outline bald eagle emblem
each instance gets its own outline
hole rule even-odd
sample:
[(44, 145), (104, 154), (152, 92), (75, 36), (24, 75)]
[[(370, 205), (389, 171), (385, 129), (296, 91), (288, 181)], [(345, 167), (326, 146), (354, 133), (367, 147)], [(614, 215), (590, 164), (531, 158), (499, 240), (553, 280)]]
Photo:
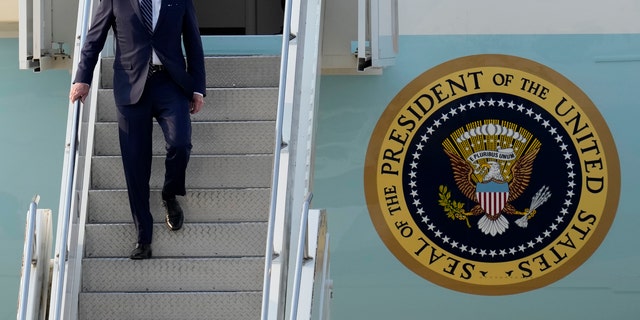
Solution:
[(497, 120), (484, 120), (471, 123), (453, 132), (443, 143), (444, 152), (449, 158), (455, 183), (460, 192), (475, 204), (469, 211), (465, 211), (465, 202), (451, 201), (451, 193), (445, 184), (439, 187), (440, 204), (449, 217), (455, 220), (465, 220), (470, 228), (469, 216), (481, 216), (476, 226), (485, 234), (493, 236), (503, 234), (509, 227), (510, 222), (504, 215), (517, 215), (522, 216), (514, 222), (519, 226), (526, 229), (529, 219), (534, 217), (537, 208), (545, 202), (551, 195), (547, 186), (542, 186), (532, 199), (530, 206), (522, 211), (517, 210), (511, 203), (520, 197), (529, 185), (535, 159), (541, 147), (541, 143), (526, 130), (513, 123)]

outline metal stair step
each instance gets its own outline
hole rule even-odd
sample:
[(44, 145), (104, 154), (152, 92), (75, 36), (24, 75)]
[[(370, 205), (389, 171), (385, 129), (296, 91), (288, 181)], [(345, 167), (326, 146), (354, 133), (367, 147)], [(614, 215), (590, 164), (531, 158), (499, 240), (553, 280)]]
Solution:
[[(262, 120), (270, 120), (275, 121), (276, 117), (276, 108), (278, 97), (278, 87), (271, 88), (208, 88), (204, 106), (201, 112), (192, 116), (192, 122), (207, 121), (226, 121), (237, 120), (241, 121)], [(113, 122), (117, 121), (115, 104), (112, 89), (100, 89), (98, 92), (98, 106), (96, 118), (98, 122)]]
[(205, 67), (207, 71), (207, 87), (277, 87), (279, 83), (280, 56), (217, 56), (205, 58)]
[[(249, 189), (207, 189), (187, 190), (187, 195), (178, 198), (185, 213), (185, 219), (186, 223), (201, 222), (229, 222), (252, 221), (267, 221), (271, 194), (270, 188), (253, 188)], [(88, 219), (89, 223), (130, 223), (132, 219), (126, 189), (118, 190), (89, 190), (89, 196)], [(164, 209), (161, 205), (161, 193), (158, 189), (151, 192), (150, 208), (155, 221), (164, 221), (165, 216)]]
[(260, 319), (262, 292), (209, 292), (161, 293), (80, 293), (78, 319), (83, 320), (144, 319), (165, 320), (193, 320), (197, 319), (220, 320), (253, 320)]
[[(280, 56), (211, 56), (205, 57), (206, 79), (206, 87), (277, 87), (279, 82)], [(113, 58), (103, 58), (101, 70), (101, 88), (113, 88), (112, 82), (113, 76)]]
[[(175, 231), (169, 231), (163, 222), (154, 224), (152, 249), (154, 257), (221, 257), (244, 256), (264, 256), (267, 230), (267, 222), (240, 222), (238, 223), (185, 223), (182, 229)], [(87, 224), (85, 230), (85, 258), (112, 257), (120, 258), (127, 257), (133, 248), (136, 241), (136, 231), (132, 223), (126, 224)]]
[(164, 181), (164, 165), (165, 143), (158, 125), (154, 127), (150, 206), (154, 220), (152, 259), (135, 261), (127, 258), (137, 239), (130, 211), (118, 141), (116, 108), (112, 91), (113, 58), (102, 58), (101, 87), (97, 94), (96, 120), (86, 224), (84, 229), (81, 292), (78, 298), (78, 319), (96, 320), (105, 319), (202, 319), (251, 320), (260, 318), (268, 214), (270, 205), (274, 139), (280, 63), (280, 56), (221, 56), (206, 57), (207, 87), (204, 110), (191, 116), (193, 128), (193, 149), (187, 172), (187, 196), (178, 197), (185, 212), (185, 222), (181, 230), (171, 232), (165, 225), (160, 190)]
[[(259, 155), (252, 155), (192, 156), (187, 171), (187, 189), (208, 188), (235, 188), (270, 187), (272, 166), (273, 159), (272, 155)], [(125, 189), (126, 185), (120, 156), (102, 156), (92, 158), (91, 189)], [(164, 156), (154, 156), (152, 162), (152, 170), (150, 182), (151, 188), (159, 189), (164, 183)]]
[(193, 258), (171, 259), (153, 259), (138, 261), (125, 258), (91, 258), (83, 259), (83, 266), (87, 268), (82, 281), (82, 292), (143, 292), (214, 291), (256, 291), (262, 289), (262, 279), (264, 267), (264, 257), (243, 257), (241, 258)]
[[(254, 121), (244, 122), (193, 122), (192, 127), (192, 138), (193, 144), (192, 155), (223, 154), (239, 154), (268, 153), (273, 152), (274, 145), (275, 121)], [(94, 155), (121, 155), (118, 134), (118, 124), (114, 122), (95, 124), (95, 136)], [(154, 155), (164, 155), (166, 150), (161, 128), (158, 124), (154, 122), (152, 151)]]

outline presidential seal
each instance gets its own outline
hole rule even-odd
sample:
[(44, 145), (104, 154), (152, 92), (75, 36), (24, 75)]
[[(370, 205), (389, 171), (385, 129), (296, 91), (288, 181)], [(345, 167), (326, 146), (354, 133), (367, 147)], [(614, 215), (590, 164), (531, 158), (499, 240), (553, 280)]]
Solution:
[(590, 257), (608, 232), (616, 212), (620, 190), (620, 168), (614, 141), (602, 117), (588, 97), (565, 77), (545, 66), (529, 60), (506, 55), (477, 55), (452, 60), (427, 71), (408, 84), (391, 102), (379, 120), (369, 143), (364, 174), (366, 199), (371, 219), (379, 235), (391, 252), (409, 269), (428, 280), (452, 290), (483, 295), (513, 294), (543, 287), (569, 274)]

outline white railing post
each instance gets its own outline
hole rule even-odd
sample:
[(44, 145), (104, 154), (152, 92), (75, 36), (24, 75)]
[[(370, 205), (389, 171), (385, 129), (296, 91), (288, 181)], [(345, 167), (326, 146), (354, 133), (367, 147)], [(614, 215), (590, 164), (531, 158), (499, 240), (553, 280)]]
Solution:
[(32, 273), (33, 257), (35, 249), (35, 231), (37, 207), (39, 200), (39, 196), (35, 195), (30, 205), (27, 215), (27, 222), (25, 234), (25, 241), (22, 266), (22, 277), (18, 310), (18, 320), (23, 320), (32, 319), (31, 317), (27, 318), (28, 311), (33, 308), (29, 307), (34, 303), (29, 298), (30, 294), (31, 278)]
[(291, 305), (290, 320), (295, 320), (298, 316), (298, 310), (300, 295), (300, 288), (302, 280), (302, 270), (304, 262), (309, 258), (308, 247), (308, 222), (310, 202), (311, 202), (313, 195), (309, 192), (304, 203), (301, 215), (299, 235), (297, 245), (297, 253), (295, 263), (296, 263), (295, 270)]
[(37, 194), (30, 204), (26, 221), (25, 240), (19, 296), (17, 315), (17, 320), (45, 320), (47, 302), (49, 293), (49, 279), (52, 241), (51, 210), (47, 209), (38, 209), (39, 196)]

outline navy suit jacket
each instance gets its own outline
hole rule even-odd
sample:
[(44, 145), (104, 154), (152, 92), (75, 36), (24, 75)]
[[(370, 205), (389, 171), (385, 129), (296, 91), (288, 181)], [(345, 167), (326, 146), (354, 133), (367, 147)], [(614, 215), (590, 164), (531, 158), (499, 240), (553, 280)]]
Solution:
[[(91, 84), (94, 69), (110, 29), (113, 29), (116, 44), (115, 48), (114, 73), (113, 85), (116, 105), (135, 104), (141, 97), (145, 84), (153, 49), (172, 78), (190, 100), (194, 92), (206, 94), (204, 58), (198, 25), (192, 0), (163, 0), (154, 32), (150, 34), (144, 26), (139, 7), (139, 0), (101, 0), (93, 19), (92, 24), (87, 34), (74, 81)], [(181, 48), (184, 43), (184, 54)]]

